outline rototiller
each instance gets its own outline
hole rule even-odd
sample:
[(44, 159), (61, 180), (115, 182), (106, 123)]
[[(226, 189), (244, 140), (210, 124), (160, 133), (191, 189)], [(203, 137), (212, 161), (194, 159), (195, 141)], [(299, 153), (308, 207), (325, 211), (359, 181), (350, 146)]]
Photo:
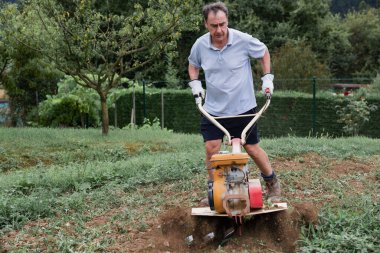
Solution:
[[(208, 191), (209, 207), (203, 208), (192, 208), (192, 215), (209, 216), (227, 216), (238, 218), (242, 221), (242, 217), (246, 215), (251, 215), (279, 211), (287, 209), (287, 203), (278, 203), (274, 206), (269, 208), (264, 208), (262, 189), (261, 184), (259, 179), (248, 179), (248, 166), (249, 154), (241, 152), (241, 147), (245, 144), (247, 132), (256, 122), (270, 105), (271, 97), (267, 92), (266, 102), (262, 108), (255, 114), (234, 116), (214, 117), (205, 111), (202, 106), (202, 97), (196, 97), (196, 103), (200, 112), (211, 122), (221, 130), (223, 131), (226, 137), (226, 144), (232, 147), (232, 152), (222, 151), (212, 156), (210, 160), (212, 167), (215, 168), (214, 173), (214, 181), (212, 187)], [(254, 117), (244, 129), (240, 138), (231, 139), (230, 134), (216, 119), (233, 118), (239, 117)]]

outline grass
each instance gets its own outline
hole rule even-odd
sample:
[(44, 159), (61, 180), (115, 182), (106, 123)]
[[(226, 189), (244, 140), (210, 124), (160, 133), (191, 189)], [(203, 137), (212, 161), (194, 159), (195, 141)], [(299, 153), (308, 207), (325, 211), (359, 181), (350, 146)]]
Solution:
[(380, 147), (378, 139), (372, 139), (364, 137), (330, 138), (325, 137), (317, 138), (286, 137), (288, 138), (279, 138), (266, 140), (262, 143), (262, 147), (267, 150), (270, 150), (269, 155), (274, 156), (284, 156), (289, 157), (311, 152), (317, 153), (323, 156), (343, 159), (353, 157), (363, 157), (376, 155), (380, 155)]
[[(144, 129), (114, 130), (106, 137), (102, 136), (99, 129), (33, 129), (29, 128), (13, 129), (0, 128), (0, 237), (18, 231), (18, 237), (7, 242), (14, 252), (36, 251), (61, 252), (78, 251), (83, 252), (106, 251), (107, 247), (114, 243), (115, 236), (104, 236), (111, 232), (125, 235), (133, 242), (133, 233), (128, 230), (144, 232), (149, 229), (151, 219), (161, 213), (164, 206), (171, 205), (190, 206), (204, 195), (205, 186), (204, 155), (203, 143), (199, 135), (176, 134), (156, 129)], [(336, 179), (325, 176), (329, 174), (328, 163), (329, 159), (339, 160), (354, 159), (369, 163), (377, 160), (380, 153), (380, 140), (361, 137), (332, 139), (333, 138), (307, 138), (289, 137), (276, 139), (266, 139), (262, 141), (262, 146), (272, 158), (298, 159), (299, 163), (304, 163), (302, 156), (313, 152), (325, 158), (304, 170), (286, 170), (281, 175), (284, 186), (284, 191), (294, 195), (294, 201), (303, 201), (299, 196), (314, 195), (325, 201), (326, 196), (332, 196), (332, 202), (322, 211), (319, 227), (305, 227), (300, 245), (303, 252), (311, 252), (326, 247), (340, 249), (346, 244), (350, 245), (348, 251), (352, 252), (369, 251), (378, 246), (379, 203), (361, 198), (356, 202), (342, 194), (343, 189), (349, 187), (350, 180), (357, 180), (365, 185), (375, 199), (379, 197), (379, 186), (365, 184), (368, 176), (380, 180), (380, 166), (370, 176), (360, 171)], [(109, 219), (95, 226), (87, 224), (97, 217), (106, 215)], [(349, 244), (350, 240), (359, 240), (358, 247)], [(347, 233), (339, 236), (343, 226)], [(365, 221), (360, 226), (356, 223), (361, 220)], [(44, 238), (40, 240), (34, 240), (30, 237)], [(39, 226), (31, 226), (35, 222)], [(303, 182), (303, 178), (309, 179)]]
[(319, 225), (317, 227), (313, 226), (305, 227), (302, 231), (302, 241), (303, 246), (300, 248), (300, 252), (379, 252), (380, 224), (380, 202), (373, 203), (370, 199), (363, 197), (353, 199), (348, 209), (331, 210), (328, 206), (323, 209), (320, 215)]

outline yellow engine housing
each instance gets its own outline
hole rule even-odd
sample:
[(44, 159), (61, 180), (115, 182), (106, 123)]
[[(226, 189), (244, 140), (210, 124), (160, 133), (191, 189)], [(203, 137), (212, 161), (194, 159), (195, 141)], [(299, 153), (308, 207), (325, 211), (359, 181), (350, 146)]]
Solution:
[(223, 166), (241, 165), (243, 166), (247, 164), (249, 159), (249, 155), (246, 153), (238, 153), (236, 154), (214, 154), (211, 158), (210, 160), (211, 164), (212, 167), (217, 169), (218, 167)]
[[(227, 190), (226, 175), (231, 172), (231, 167), (237, 168), (243, 171), (244, 166), (248, 163), (249, 158), (248, 154), (244, 153), (239, 153), (235, 154), (216, 154), (211, 157), (210, 161), (212, 167), (216, 169), (213, 174), (214, 176), (213, 191), (213, 198), (215, 211), (218, 213), (227, 213), (231, 214), (231, 209), (235, 209), (240, 210), (244, 213), (245, 212), (249, 212), (249, 197), (248, 188), (240, 184), (234, 185), (233, 189)], [(227, 203), (227, 199), (232, 200), (229, 202), (234, 202), (233, 208)]]

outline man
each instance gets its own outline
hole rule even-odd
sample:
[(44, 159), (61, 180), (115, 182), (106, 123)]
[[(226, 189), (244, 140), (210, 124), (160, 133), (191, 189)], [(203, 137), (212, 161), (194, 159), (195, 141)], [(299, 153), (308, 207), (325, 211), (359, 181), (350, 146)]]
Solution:
[[(190, 78), (189, 85), (192, 89), (193, 95), (200, 95), (204, 98), (204, 92), (199, 76), (200, 69), (203, 69), (205, 75), (207, 91), (204, 108), (209, 114), (216, 116), (227, 116), (254, 113), (257, 106), (254, 92), (250, 58), (260, 59), (263, 73), (262, 82), (262, 91), (269, 90), (273, 94), (273, 76), (270, 72), (270, 55), (268, 49), (263, 43), (249, 35), (228, 27), (228, 10), (224, 4), (220, 2), (204, 5), (203, 10), (204, 24), (209, 32), (197, 39), (190, 52), (188, 71)], [(259, 137), (256, 124), (250, 129), (244, 148), (253, 160), (260, 170), (267, 187), (267, 198), (273, 202), (280, 202), (280, 184), (274, 171), (271, 167), (267, 154), (259, 145)], [(205, 118), (201, 118), (201, 131), (204, 139), (206, 152), (206, 166), (209, 176), (208, 187), (212, 189), (213, 177), (213, 169), (210, 164), (210, 157), (219, 152), (224, 133)], [(236, 119), (223, 119), (218, 121), (230, 132), (232, 137), (240, 138), (242, 131), (251, 119), (247, 118), (238, 118)], [(207, 198), (201, 201), (202, 205), (208, 203)]]

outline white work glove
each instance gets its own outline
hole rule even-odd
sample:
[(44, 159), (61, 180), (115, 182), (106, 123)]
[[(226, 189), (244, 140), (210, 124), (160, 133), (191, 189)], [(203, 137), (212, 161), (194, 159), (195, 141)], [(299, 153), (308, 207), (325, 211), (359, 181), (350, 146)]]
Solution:
[[(271, 96), (273, 93), (274, 87), (273, 83), (274, 75), (272, 74), (266, 74), (261, 78), (262, 82), (262, 93), (265, 95), (267, 95)], [(268, 94), (267, 89), (269, 92), (269, 94)]]
[(205, 95), (205, 92), (202, 86), (202, 85), (201, 81), (197, 80), (191, 80), (193, 81), (189, 82), (189, 86), (190, 86), (192, 90), (192, 95), (193, 93), (194, 97), (201, 96), (203, 99)]

